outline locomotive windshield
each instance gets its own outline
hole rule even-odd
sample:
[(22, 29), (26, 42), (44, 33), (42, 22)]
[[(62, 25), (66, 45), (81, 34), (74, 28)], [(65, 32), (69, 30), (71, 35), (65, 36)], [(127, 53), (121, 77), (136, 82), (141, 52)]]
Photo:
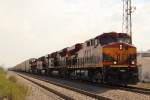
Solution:
[(130, 43), (130, 38), (128, 37), (104, 37), (99, 40), (101, 45), (109, 44), (110, 43), (115, 42), (119, 42)]
[(119, 41), (116, 42), (121, 42), (130, 43), (130, 38), (120, 38), (116, 39)]

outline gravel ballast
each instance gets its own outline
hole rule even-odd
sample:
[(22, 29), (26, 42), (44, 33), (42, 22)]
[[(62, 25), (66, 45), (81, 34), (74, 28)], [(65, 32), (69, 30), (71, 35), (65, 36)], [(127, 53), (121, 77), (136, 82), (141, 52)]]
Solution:
[(63, 99), (54, 94), (38, 86), (27, 80), (26, 80), (23, 78), (19, 76), (13, 72), (8, 72), (8, 75), (12, 75), (16, 77), (18, 81), (18, 83), (19, 83), (28, 87), (29, 89), (28, 94), (26, 98), (26, 100), (61, 100)]
[[(110, 89), (103, 87), (94, 86), (82, 83), (78, 83), (65, 80), (58, 79), (42, 76), (41, 75), (42, 79), (44, 79), (49, 80), (63, 84), (65, 84), (69, 86), (75, 87), (76, 88), (83, 89), (83, 90), (91, 92), (95, 94), (109, 98), (113, 100), (150, 100), (150, 95), (143, 94), (131, 92), (130, 91), (126, 91), (117, 89)], [(36, 79), (32, 79), (39, 82), (42, 84), (45, 84), (45, 86), (48, 86), (54, 89), (66, 94), (67, 95), (68, 95), (77, 100), (91, 100), (94, 99), (87, 96), (81, 94), (73, 91), (69, 91), (66, 89), (56, 86), (52, 84), (50, 84), (46, 82), (40, 81)], [(50, 99), (48, 100), (52, 100), (54, 99)], [(44, 98), (43, 100), (45, 100)]]

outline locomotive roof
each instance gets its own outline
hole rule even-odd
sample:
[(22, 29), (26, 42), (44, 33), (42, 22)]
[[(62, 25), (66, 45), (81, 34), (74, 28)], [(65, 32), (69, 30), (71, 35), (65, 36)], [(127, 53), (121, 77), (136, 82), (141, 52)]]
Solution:
[(96, 37), (96, 39), (98, 39), (106, 37), (119, 38), (120, 37), (125, 38), (129, 38), (130, 36), (126, 33), (120, 33), (114, 32), (110, 32), (108, 33), (104, 33)]
[(72, 56), (73, 55), (77, 52), (82, 48), (82, 44), (84, 43), (78, 43), (74, 45), (73, 46), (68, 48), (68, 54), (69, 52)]
[(57, 51), (50, 54), (48, 55), (51, 57), (55, 57), (56, 56), (58, 52)]
[(60, 51), (59, 52), (59, 53), (62, 57), (66, 55), (67, 53), (67, 48), (65, 48)]
[(82, 46), (83, 43), (77, 43), (71, 47), (68, 47), (67, 50), (70, 51), (74, 49), (76, 49)]

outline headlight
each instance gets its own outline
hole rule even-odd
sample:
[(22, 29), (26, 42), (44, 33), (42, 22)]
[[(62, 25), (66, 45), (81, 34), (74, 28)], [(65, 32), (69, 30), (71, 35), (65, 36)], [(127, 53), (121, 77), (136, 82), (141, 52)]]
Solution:
[(115, 61), (112, 63), (117, 64), (117, 62)]
[(131, 64), (135, 64), (135, 61), (132, 61)]
[(120, 48), (121, 51), (123, 49), (123, 45), (120, 45), (119, 49)]

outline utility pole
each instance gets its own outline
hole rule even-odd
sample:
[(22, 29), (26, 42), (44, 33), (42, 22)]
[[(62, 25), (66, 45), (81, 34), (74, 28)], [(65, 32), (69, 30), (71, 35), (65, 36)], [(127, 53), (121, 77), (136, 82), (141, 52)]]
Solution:
[(123, 17), (122, 28), (122, 32), (124, 32), (130, 35), (131, 40), (130, 42), (132, 45), (132, 15), (133, 11), (137, 8), (133, 7), (132, 8), (132, 4), (131, 0), (123, 0)]

